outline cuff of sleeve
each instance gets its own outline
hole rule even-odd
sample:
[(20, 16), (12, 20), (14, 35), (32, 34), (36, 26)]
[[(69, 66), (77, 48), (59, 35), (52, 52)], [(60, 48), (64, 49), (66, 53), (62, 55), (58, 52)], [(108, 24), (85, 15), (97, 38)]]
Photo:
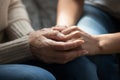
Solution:
[(28, 36), (24, 36), (24, 37), (17, 39), (16, 40), (1, 44), (0, 45), (0, 63), (10, 63), (17, 62), (21, 62), (25, 60), (29, 60), (33, 58), (32, 55), (31, 51), (30, 50)]
[(13, 22), (7, 29), (8, 34), (11, 34), (10, 38), (14, 39), (17, 38), (21, 37), (28, 34), (33, 31), (34, 31), (32, 27), (31, 26), (31, 25), (28, 21), (24, 20), (18, 20), (20, 21)]

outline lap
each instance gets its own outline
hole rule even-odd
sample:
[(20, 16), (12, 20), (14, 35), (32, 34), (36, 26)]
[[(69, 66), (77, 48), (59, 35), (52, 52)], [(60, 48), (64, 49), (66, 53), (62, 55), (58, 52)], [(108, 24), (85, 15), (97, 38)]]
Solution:
[(39, 67), (32, 66), (28, 65), (16, 64), (7, 64), (5, 65), (0, 65), (0, 80), (55, 80), (55, 79), (52, 74), (45, 70)]
[[(62, 78), (62, 80), (82, 80), (99, 80), (97, 79), (106, 80), (119, 80), (118, 77), (118, 65), (116, 65), (116, 62), (115, 55), (104, 55), (100, 56), (94, 56), (90, 57), (84, 56), (74, 60), (68, 63), (63, 65), (58, 64), (50, 65), (46, 65), (50, 67), (51, 65), (51, 69), (49, 68), (53, 74), (57, 77)], [(110, 16), (96, 8), (94, 9), (93, 7), (87, 6), (86, 5), (85, 11), (87, 11), (78, 22), (77, 26), (84, 31), (92, 35), (97, 35), (111, 33), (116, 31), (114, 22), (112, 21)], [(95, 11), (94, 12), (92, 15), (91, 10)], [(98, 14), (99, 13), (101, 14)]]
[(98, 80), (97, 74), (97, 70), (95, 64), (92, 63), (88, 58), (84, 57), (79, 57), (81, 58), (78, 58), (72, 61), (67, 63), (68, 64), (58, 64), (46, 65), (49, 66), (49, 70), (57, 77), (55, 78), (59, 78), (61, 80), (75, 80), (73, 79), (78, 80)]
[[(85, 57), (80, 57), (66, 64), (56, 64), (52, 65), (52, 71), (55, 76), (62, 79), (63, 80), (74, 80), (74, 77), (77, 80), (82, 80), (80, 79), (87, 80), (100, 80), (98, 79), (105, 80), (119, 80), (118, 77), (118, 67), (112, 58), (114, 57), (110, 56), (99, 56), (89, 57), (83, 56)], [(92, 58), (94, 59), (91, 59)]]
[[(84, 14), (85, 13), (82, 17), (78, 22), (77, 26), (81, 29), (89, 34), (94, 35), (99, 35), (103, 34), (112, 33), (117, 31), (116, 29), (116, 25), (113, 19), (108, 14), (101, 10), (92, 6), (88, 5), (86, 5), (84, 10), (85, 10)], [(116, 55), (100, 55), (102, 56), (97, 55), (99, 56), (88, 57), (89, 59), (90, 60), (96, 65), (97, 69), (98, 76), (99, 74), (102, 78), (102, 80), (119, 80), (115, 78), (118, 77), (118, 66), (117, 62)]]

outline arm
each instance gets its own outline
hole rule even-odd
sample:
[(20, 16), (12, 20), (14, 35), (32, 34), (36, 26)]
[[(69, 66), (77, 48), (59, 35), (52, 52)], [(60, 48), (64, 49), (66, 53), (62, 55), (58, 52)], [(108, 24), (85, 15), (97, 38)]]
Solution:
[(120, 53), (120, 33), (114, 33), (112, 34), (107, 34), (96, 36), (96, 40), (97, 38), (99, 40), (100, 50), (99, 49), (98, 53), (105, 54), (118, 53)]
[(59, 0), (58, 4), (57, 15), (57, 24), (55, 25), (75, 25), (77, 21), (80, 17), (82, 15), (83, 9), (84, 0)]
[[(8, 29), (7, 27), (6, 32), (10, 39), (13, 40), (13, 41), (8, 42), (6, 43), (0, 44), (0, 63), (8, 63), (20, 61), (27, 60), (32, 58), (32, 55), (29, 48), (29, 37), (26, 35), (28, 34), (33, 31), (33, 30), (30, 23), (28, 16), (25, 9), (20, 0), (11, 0), (11, 2), (9, 6), (8, 19), (9, 24), (8, 25)], [(12, 39), (17, 39), (15, 40)]]
[(32, 59), (32, 55), (29, 49), (29, 43), (28, 38), (29, 40), (28, 36), (23, 36), (25, 37), (22, 37), (18, 39), (11, 41), (1, 44), (0, 45), (0, 63), (4, 63), (2, 64), (6, 63), (10, 63), (23, 62), (24, 60), (28, 60)]
[(8, 34), (10, 39), (14, 39), (19, 38), (28, 34), (33, 31), (34, 31), (31, 25), (30, 20), (27, 13), (25, 8), (21, 1), (22, 0), (11, 0), (11, 5), (10, 3), (9, 7), (8, 11), (9, 9), (8, 14), (8, 28), (6, 30), (7, 34)]
[(84, 50), (74, 49), (80, 47), (81, 44), (83, 44), (83, 41), (81, 40), (74, 40), (66, 42), (64, 42), (65, 38), (65, 35), (62, 34), (58, 31), (47, 28), (45, 29), (44, 29), (31, 33), (30, 38), (31, 36), (30, 40), (32, 52), (34, 52), (36, 57), (39, 59), (37, 60), (42, 60), (43, 62), (50, 63), (58, 63), (63, 64), (68, 62), (78, 57), (86, 54), (86, 50)]
[[(26, 12), (23, 6), (20, 1), (21, 0), (10, 0), (13, 1), (10, 6), (9, 13), (9, 25), (6, 31), (10, 37), (10, 39), (16, 39), (6, 43), (0, 44), (0, 63), (11, 63), (19, 61), (27, 60), (32, 58), (32, 56), (38, 57), (39, 60), (43, 60), (44, 62), (51, 63), (65, 63), (72, 60), (77, 57), (79, 56), (77, 55), (81, 55), (86, 52), (85, 51), (77, 50), (77, 51), (72, 49), (75, 49), (73, 48), (80, 47), (78, 46), (84, 42), (80, 40), (76, 40), (71, 42), (65, 42), (60, 39), (59, 38), (58, 36), (62, 35), (61, 34), (61, 33), (57, 31), (57, 32), (50, 29), (45, 30), (33, 31), (29, 22), (29, 20), (27, 16)], [(55, 41), (53, 40), (56, 39), (57, 39), (62, 41)], [(31, 50), (33, 54), (31, 54), (30, 50), (31, 48)], [(69, 52), (68, 50), (73, 50)], [(29, 46), (30, 44), (30, 48), (29, 50)], [(28, 33), (29, 35), (29, 36), (27, 35)], [(75, 53), (77, 54), (74, 54)]]
[(60, 29), (57, 27), (54, 29), (59, 31), (66, 35), (70, 35), (66, 37), (66, 41), (67, 39), (68, 41), (74, 39), (81, 39), (85, 41), (81, 46), (83, 50), (84, 49), (88, 51), (88, 55), (92, 55), (103, 54), (109, 54), (120, 53), (120, 32), (116, 33), (107, 34), (95, 35), (91, 35), (83, 31), (76, 26), (73, 26), (69, 27), (61, 27), (61, 29)]

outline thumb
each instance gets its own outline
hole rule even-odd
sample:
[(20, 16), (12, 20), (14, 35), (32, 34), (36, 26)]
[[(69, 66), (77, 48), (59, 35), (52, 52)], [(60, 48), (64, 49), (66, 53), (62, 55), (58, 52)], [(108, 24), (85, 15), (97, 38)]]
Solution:
[(59, 41), (64, 41), (65, 39), (65, 35), (61, 33), (58, 31), (50, 31), (52, 32), (47, 32), (49, 33), (45, 35), (46, 37), (47, 38)]

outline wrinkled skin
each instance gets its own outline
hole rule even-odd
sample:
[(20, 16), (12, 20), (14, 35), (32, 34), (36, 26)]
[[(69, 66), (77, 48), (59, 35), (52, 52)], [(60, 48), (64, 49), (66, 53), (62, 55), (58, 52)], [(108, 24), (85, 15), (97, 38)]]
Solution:
[(33, 55), (37, 57), (40, 60), (46, 63), (58, 63), (63, 64), (68, 62), (78, 57), (86, 54), (86, 50), (81, 49), (77, 49), (82, 46), (80, 45), (84, 43), (84, 41), (82, 40), (77, 39), (73, 40), (68, 40), (65, 38), (69, 37), (73, 37), (74, 35), (73, 36), (65, 35), (56, 30), (54, 30), (50, 28), (44, 28), (46, 29), (39, 30), (31, 33), (29, 37), (30, 39), (30, 45)]

